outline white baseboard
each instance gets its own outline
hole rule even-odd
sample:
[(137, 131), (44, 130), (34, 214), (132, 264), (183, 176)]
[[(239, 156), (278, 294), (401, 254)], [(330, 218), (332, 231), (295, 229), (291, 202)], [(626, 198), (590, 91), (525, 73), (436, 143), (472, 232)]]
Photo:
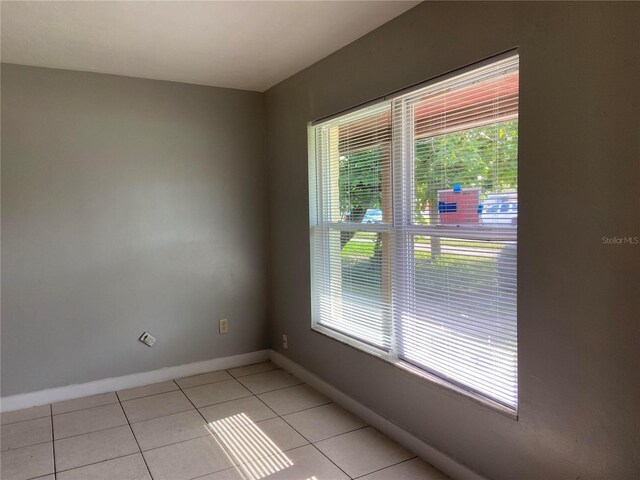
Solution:
[(212, 371), (237, 367), (269, 360), (270, 350), (262, 350), (253, 352), (208, 360), (177, 366), (163, 368), (156, 370), (103, 379), (80, 384), (75, 384), (32, 392), (8, 396), (0, 398), (0, 411), (5, 412), (42, 405), (103, 393), (141, 386)]
[(271, 361), (296, 376), (363, 420), (420, 457), (453, 479), (460, 480), (486, 480), (484, 477), (435, 448), (429, 445), (402, 428), (339, 390), (280, 353), (271, 350)]

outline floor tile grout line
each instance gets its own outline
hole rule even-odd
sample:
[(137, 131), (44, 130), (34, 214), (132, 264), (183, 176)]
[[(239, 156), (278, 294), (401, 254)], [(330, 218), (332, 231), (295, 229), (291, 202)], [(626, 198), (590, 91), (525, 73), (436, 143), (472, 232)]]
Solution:
[(127, 403), (143, 399), (149, 398), (155, 396), (168, 394), (180, 391), (180, 390), (179, 386), (178, 388), (171, 390), (156, 393), (133, 398), (125, 400), (120, 400), (118, 396), (118, 398), (120, 403)]
[(199, 435), (195, 437), (187, 439), (169, 443), (167, 444), (158, 446), (144, 450), (141, 450), (140, 454), (141, 453), (149, 452), (163, 448), (176, 445), (194, 440), (195, 440), (206, 437), (211, 435), (211, 433), (207, 433), (205, 434)]
[(52, 447), (53, 463), (54, 470), (53, 474), (55, 474), (56, 469), (55, 460), (54, 430), (53, 423), (53, 419), (51, 413), (52, 406), (48, 403), (50, 413), (48, 416), (44, 416), (32, 419), (24, 420), (3, 425), (2, 427), (15, 424), (29, 421), (38, 420), (49, 418), (51, 425), (51, 440), (44, 441), (9, 449), (0, 451), (3, 453), (14, 451), (25, 448), (41, 445), (48, 443), (52, 443)]
[[(175, 389), (155, 393), (147, 395), (142, 395), (138, 397), (122, 400), (117, 392), (122, 392), (129, 389), (114, 391), (118, 399), (119, 403), (126, 402), (139, 399), (140, 398), (144, 398), (157, 395), (164, 393), (168, 393), (179, 390), (179, 387), (173, 378), (172, 380), (167, 380), (162, 382), (158, 382), (137, 387), (133, 387), (131, 388), (142, 388), (160, 383), (173, 382), (177, 388)], [(104, 393), (109, 393), (108, 391)]]
[[(138, 452), (142, 458), (150, 478), (153, 480), (153, 476), (147, 463), (146, 459), (143, 454), (141, 447), (129, 421), (121, 401), (119, 397), (116, 392), (120, 407), (127, 422), (130, 431), (138, 448), (139, 452)], [(175, 384), (175, 380), (173, 383)]]
[[(196, 409), (203, 409), (215, 406), (223, 405), (229, 403), (248, 398), (253, 397), (255, 397), (263, 403), (261, 399), (259, 399), (256, 395), (252, 393), (252, 394), (245, 397), (240, 397), (235, 399), (217, 403), (200, 407), (196, 407)], [(275, 415), (278, 415), (275, 411), (274, 412)], [(270, 407), (268, 408), (273, 411)]]
[(267, 370), (255, 373), (237, 376), (234, 376), (234, 375), (230, 373), (230, 374), (232, 377), (233, 378), (237, 380), (237, 379), (244, 378), (256, 375), (267, 373), (279, 370), (283, 370), (284, 369), (277, 368), (275, 369)]
[(367, 425), (355, 428), (356, 429), (351, 430), (338, 434), (315, 441), (314, 444), (329, 440), (339, 436), (349, 434), (357, 431), (366, 429), (367, 428), (376, 428), (369, 425), (367, 423)]
[[(177, 412), (170, 413), (163, 415), (133, 422), (128, 422), (132, 425), (136, 425), (142, 423), (167, 417), (174, 416), (191, 412), (195, 411), (192, 407), (190, 409)], [(196, 411), (198, 409), (196, 408), (195, 408)]]
[(307, 407), (303, 409), (294, 411), (280, 415), (282, 414), (276, 414), (282, 417), (295, 414), (313, 409), (324, 406), (334, 404), (338, 405), (334, 402), (330, 400), (329, 402), (312, 406), (311, 407)]
[(57, 471), (56, 473), (63, 473), (78, 469), (87, 467), (103, 463), (114, 460), (117, 460), (123, 458), (137, 455), (142, 453), (139, 450), (138, 452), (126, 453), (127, 454), (118, 455), (114, 457), (101, 460), (89, 463), (82, 465), (72, 467)]
[[(192, 405), (197, 409), (203, 408), (202, 409), (231, 402), (234, 401), (254, 396), (256, 395), (250, 392), (248, 393), (250, 394), (240, 397), (236, 398), (232, 400), (210, 404), (205, 405), (198, 407), (192, 402)], [(189, 397), (185, 394), (185, 396)]]
[[(249, 374), (245, 375), (241, 375), (237, 377), (232, 375), (228, 370), (224, 370), (235, 378), (244, 378), (248, 377), (267, 373), (271, 372), (280, 371), (278, 370), (284, 371), (292, 375), (294, 375), (280, 367), (276, 367), (276, 368), (259, 372)], [(238, 368), (243, 368), (241, 367), (235, 367)]]
[[(196, 407), (192, 400), (189, 398), (181, 387), (180, 388), (179, 386), (180, 390), (194, 408), (202, 418), (208, 426), (209, 423), (202, 413), (199, 411), (198, 407)], [(246, 397), (240, 397), (243, 398), (248, 398)], [(222, 402), (220, 403), (224, 403), (226, 402)], [(206, 407), (201, 407), (204, 408)]]
[(53, 470), (54, 478), (57, 471), (56, 459), (55, 448), (54, 426), (53, 421), (53, 416), (52, 412), (53, 408), (52, 404), (49, 404), (49, 408), (51, 415), (50, 419), (51, 423), (51, 436), (52, 450)]
[[(105, 428), (101, 428), (99, 429), (72, 435), (67, 436), (59, 438), (55, 438), (54, 437), (53, 442), (65, 440), (71, 438), (79, 437), (79, 436), (92, 434), (95, 433), (102, 432), (113, 429), (125, 427), (127, 426), (127, 423), (123, 423), (125, 424), (117, 425)], [(126, 421), (126, 417), (125, 415), (125, 419)]]
[[(271, 393), (273, 392), (295, 387), (302, 385), (307, 385), (306, 383), (301, 381), (300, 383), (283, 387), (280, 387), (275, 389), (262, 392), (256, 393), (250, 390), (252, 394), (257, 396), (260, 395)], [(245, 385), (245, 388), (249, 389)]]
[(351, 480), (353, 478), (334, 461), (318, 448), (315, 444), (311, 443), (309, 444), (317, 451), (332, 464), (339, 470), (344, 473), (347, 477), (347, 478)]
[[(52, 414), (52, 417), (74, 413), (81, 411), (90, 410), (88, 409), (103, 407), (116, 404), (120, 402), (116, 399), (115, 401), (108, 403), (86, 407), (81, 408), (74, 410)], [(116, 393), (114, 392), (107, 392), (110, 393)]]
[(312, 442), (292, 425), (288, 422), (282, 416), (278, 417), (280, 418), (303, 438), (308, 442), (308, 445), (310, 445), (314, 448), (323, 456), (330, 462), (334, 465), (348, 477), (351, 478), (344, 470), (333, 461)]
[[(197, 480), (213, 475), (233, 469), (238, 470), (239, 470), (238, 466), (234, 466), (215, 472), (197, 476), (198, 477), (192, 477), (187, 480)], [(242, 480), (250, 480), (252, 479), (247, 479), (247, 477), (242, 473), (240, 472), (238, 473), (242, 476)]]
[(38, 480), (42, 478), (44, 478), (48, 476), (53, 475), (53, 476), (55, 480), (56, 476), (55, 473), (49, 473), (51, 474), (47, 474), (35, 477), (30, 477), (27, 479), (23, 479), (26, 480)]
[(14, 448), (11, 448), (6, 450), (2, 450), (0, 453), (4, 454), (4, 453), (17, 451), (22, 449), (36, 446), (43, 445), (47, 443), (53, 443), (53, 440), (48, 440), (40, 442), (39, 442)]
[(272, 418), (281, 418), (281, 416), (263, 400), (257, 395), (254, 395), (255, 398), (276, 415), (277, 416)]
[(412, 460), (419, 457), (411, 452), (410, 452), (413, 456), (409, 458), (392, 464), (375, 470), (371, 472), (366, 473), (351, 478), (354, 480), (361, 478), (365, 476), (374, 474), (375, 473), (379, 472), (388, 468), (391, 468), (404, 463)]
[[(50, 414), (24, 420), (21, 420), (7, 423), (0, 425), (0, 428), (5, 427), (11, 425), (13, 425), (30, 421), (39, 420), (45, 418), (52, 417), (51, 412)], [(48, 404), (49, 408), (52, 404)], [(12, 412), (8, 412), (6, 413), (10, 413)]]
[[(163, 415), (156, 416), (142, 419), (142, 420), (133, 421), (133, 423), (127, 416), (127, 419), (128, 423), (133, 424), (137, 424), (146, 421), (153, 420), (159, 418), (161, 418), (172, 415), (192, 411), (191, 407), (190, 409), (170, 413)], [(126, 412), (125, 415), (126, 417)]]
[[(179, 385), (178, 386), (180, 390), (190, 389), (204, 386), (231, 380), (235, 380), (235, 378), (231, 375), (228, 377), (213, 381), (208, 381), (204, 383), (199, 384), (186, 387), (183, 387)], [(205, 374), (199, 374), (201, 375), (205, 375), (208, 373), (203, 373)], [(177, 385), (177, 381), (174, 380), (174, 381)], [(214, 372), (208, 372), (211, 373), (216, 373)], [(191, 378), (189, 377), (184, 377), (187, 378)], [(181, 380), (183, 379), (179, 379), (177, 380)]]
[(52, 415), (52, 419), (55, 417), (60, 417), (64, 415), (69, 415), (74, 414), (80, 412), (85, 412), (88, 410), (101, 408), (108, 407), (115, 405), (117, 405), (121, 402), (117, 401), (112, 403), (102, 405), (98, 405), (67, 412)]
[(41, 475), (34, 477), (30, 477), (23, 480), (38, 480), (46, 477), (52, 475), (54, 476), (54, 480), (56, 478), (56, 474), (54, 473), (50, 473), (48, 474)]
[(322, 442), (326, 440), (333, 439), (333, 438), (345, 435), (361, 430), (369, 428), (375, 429), (376, 428), (369, 424), (365, 424), (364, 426), (359, 427), (352, 430), (341, 433), (319, 440), (318, 440), (312, 443), (315, 443), (313, 444)]
[[(65, 473), (87, 467), (97, 465), (108, 462), (114, 460), (120, 459), (137, 455), (142, 452), (135, 452), (133, 453), (129, 453), (124, 455), (120, 455), (116, 457), (106, 459), (84, 465), (78, 466), (63, 470), (56, 471), (56, 476), (61, 473)], [(36, 478), (41, 478), (39, 477), (33, 477)]]

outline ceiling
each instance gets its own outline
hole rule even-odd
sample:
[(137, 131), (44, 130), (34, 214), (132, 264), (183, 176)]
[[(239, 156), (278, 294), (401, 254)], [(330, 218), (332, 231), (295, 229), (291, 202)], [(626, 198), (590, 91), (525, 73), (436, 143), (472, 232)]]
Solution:
[(355, 40), (419, 3), (415, 1), (153, 1), (120, 2), (114, 1), (84, 2), (77, 1), (14, 2), (1, 1), (1, 62), (105, 73), (259, 91), (263, 91)]

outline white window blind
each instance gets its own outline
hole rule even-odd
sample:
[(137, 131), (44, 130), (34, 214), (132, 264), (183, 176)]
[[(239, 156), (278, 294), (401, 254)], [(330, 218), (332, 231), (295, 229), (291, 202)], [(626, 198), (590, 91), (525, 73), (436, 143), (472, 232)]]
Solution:
[(438, 376), (458, 386), (477, 393), (513, 409), (517, 407), (517, 322), (516, 309), (518, 83), (518, 56), (512, 55), (370, 106), (316, 124), (311, 128), (310, 201), (312, 256), (312, 315), (314, 327), (389, 359)]
[(389, 255), (391, 202), (391, 104), (383, 103), (335, 120), (315, 129), (316, 173), (316, 194), (312, 209), (317, 219), (313, 228), (314, 316), (323, 325), (385, 351), (389, 350), (391, 339), (391, 300)]

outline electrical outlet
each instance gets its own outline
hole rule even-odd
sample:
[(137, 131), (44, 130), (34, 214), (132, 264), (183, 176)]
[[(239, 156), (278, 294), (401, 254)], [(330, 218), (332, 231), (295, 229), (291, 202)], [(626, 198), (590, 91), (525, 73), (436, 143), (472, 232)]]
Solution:
[(222, 334), (226, 334), (228, 331), (228, 320), (226, 319), (221, 319), (219, 322), (219, 333)]
[(282, 341), (283, 347), (284, 349), (288, 349), (288, 338), (286, 334), (283, 334), (282, 337)]
[(156, 340), (156, 338), (146, 332), (144, 332), (139, 339), (139, 341), (150, 347), (151, 347), (155, 344)]

